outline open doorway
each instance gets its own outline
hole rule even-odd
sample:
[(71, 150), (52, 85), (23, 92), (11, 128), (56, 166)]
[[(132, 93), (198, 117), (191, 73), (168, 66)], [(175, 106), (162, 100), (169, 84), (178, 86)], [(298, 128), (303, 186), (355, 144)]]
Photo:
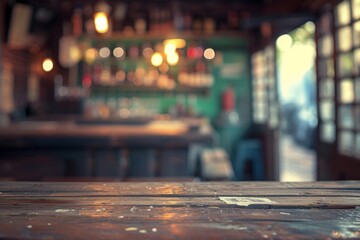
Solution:
[(277, 54), (278, 85), (279, 97), (281, 112), (281, 123), (279, 149), (279, 168), (280, 181), (312, 181), (316, 180), (316, 138), (317, 120), (316, 97), (316, 86), (315, 63), (316, 50), (314, 37), (315, 25), (312, 21), (307, 23), (291, 32), (283, 35), (278, 38), (276, 42)]

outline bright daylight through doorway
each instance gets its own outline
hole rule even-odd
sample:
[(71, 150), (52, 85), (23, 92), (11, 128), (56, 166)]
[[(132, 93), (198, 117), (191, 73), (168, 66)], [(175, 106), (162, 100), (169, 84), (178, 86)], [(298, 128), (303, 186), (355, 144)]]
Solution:
[(276, 42), (277, 51), (278, 81), (278, 87), (281, 110), (281, 128), (279, 149), (280, 163), (280, 181), (312, 181), (316, 180), (316, 136), (317, 122), (316, 99), (316, 89), (315, 60), (316, 52), (314, 36), (315, 26), (313, 22), (307, 22), (306, 24), (287, 34), (280, 36)]

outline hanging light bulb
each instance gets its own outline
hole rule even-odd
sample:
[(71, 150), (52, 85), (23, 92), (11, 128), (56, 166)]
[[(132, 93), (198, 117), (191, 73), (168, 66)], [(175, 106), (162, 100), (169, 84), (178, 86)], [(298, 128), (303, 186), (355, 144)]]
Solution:
[(110, 11), (110, 5), (105, 2), (100, 2), (96, 5), (95, 10), (94, 18), (95, 28), (97, 32), (103, 34), (109, 31), (109, 24), (108, 15)]
[(42, 66), (44, 71), (46, 72), (50, 72), (53, 68), (54, 65), (52, 59), (50, 58), (45, 58), (43, 61)]
[(96, 31), (100, 33), (105, 33), (109, 30), (109, 26), (107, 16), (108, 15), (104, 12), (97, 12), (94, 17), (95, 27)]

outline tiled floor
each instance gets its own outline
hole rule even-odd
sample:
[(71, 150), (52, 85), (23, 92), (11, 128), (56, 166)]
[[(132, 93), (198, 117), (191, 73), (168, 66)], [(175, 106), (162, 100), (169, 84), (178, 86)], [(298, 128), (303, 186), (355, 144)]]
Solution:
[(299, 181), (316, 181), (316, 155), (315, 151), (300, 146), (295, 143), (290, 136), (284, 135), (280, 138), (280, 181), (292, 181), (290, 182)]

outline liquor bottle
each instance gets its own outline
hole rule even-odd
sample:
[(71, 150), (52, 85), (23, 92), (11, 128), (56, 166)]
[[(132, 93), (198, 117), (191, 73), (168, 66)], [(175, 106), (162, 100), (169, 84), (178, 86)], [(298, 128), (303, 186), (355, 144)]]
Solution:
[(135, 21), (134, 25), (136, 33), (140, 35), (144, 34), (146, 31), (147, 25), (145, 20), (143, 19), (145, 18), (137, 18)]
[(150, 60), (152, 55), (154, 51), (152, 47), (152, 46), (151, 42), (144, 42), (144, 44), (142, 46), (141, 52), (143, 56), (145, 59), (146, 60)]
[(95, 34), (95, 28), (93, 16), (93, 10), (91, 4), (86, 4), (84, 8), (85, 23), (85, 30), (86, 34), (92, 35)]
[(173, 2), (172, 8), (173, 16), (173, 29), (178, 32), (183, 30), (184, 28), (184, 18), (182, 12), (180, 11), (180, 7), (178, 2)]
[(72, 18), (72, 28), (73, 32), (72, 32), (75, 37), (76, 35), (76, 37), (81, 35), (83, 31), (83, 25), (82, 12), (83, 12), (81, 8), (76, 8), (74, 11)]
[(184, 17), (184, 30), (191, 31), (192, 29), (192, 18), (190, 14), (185, 14)]
[(118, 2), (115, 6), (114, 13), (113, 12), (114, 18), (114, 31), (120, 31), (123, 29), (124, 21), (126, 15), (127, 9), (127, 4), (123, 2), (119, 3)]
[(131, 59), (135, 59), (139, 58), (140, 55), (139, 48), (137, 45), (131, 45), (128, 50), (128, 54)]
[(216, 25), (215, 27), (215, 22), (213, 18), (205, 18), (204, 21), (204, 30), (205, 34), (209, 34), (209, 35), (214, 33), (215, 31)]
[(84, 73), (82, 79), (82, 86), (85, 88), (90, 88), (92, 84), (91, 73), (91, 66), (86, 64), (83, 64), (83, 71)]

